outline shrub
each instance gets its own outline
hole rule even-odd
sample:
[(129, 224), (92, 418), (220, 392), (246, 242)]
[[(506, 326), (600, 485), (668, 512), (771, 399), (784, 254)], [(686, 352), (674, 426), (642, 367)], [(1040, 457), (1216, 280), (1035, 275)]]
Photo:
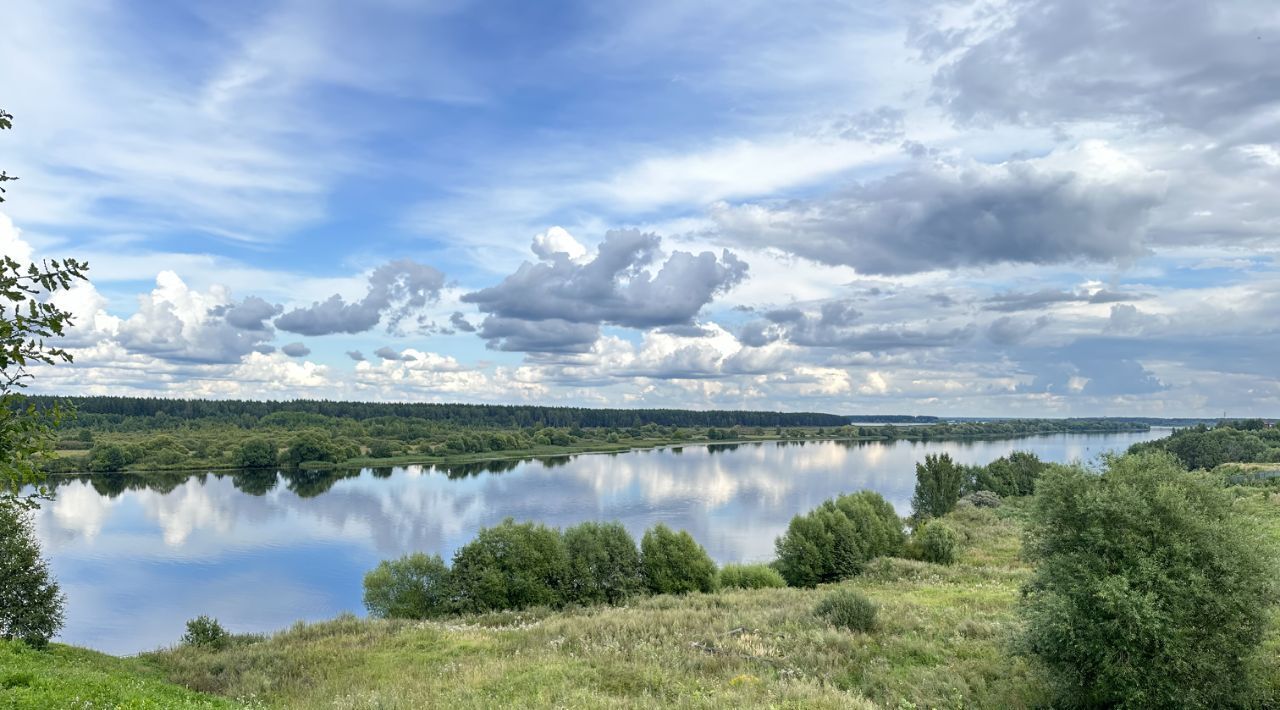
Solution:
[(186, 632), (182, 637), (181, 642), (185, 645), (212, 649), (216, 650), (225, 648), (230, 640), (230, 635), (217, 620), (206, 615), (202, 615), (188, 621), (186, 625)]
[(537, 605), (557, 605), (563, 601), (562, 593), (568, 573), (568, 561), (562, 537), (558, 530), (534, 523), (516, 523), (509, 518), (498, 526), (482, 529), (475, 539), (458, 550), (454, 557), (452, 573), (457, 603), (462, 611), (514, 610)]
[(987, 490), (980, 490), (968, 494), (961, 498), (961, 502), (967, 502), (977, 508), (998, 508), (1001, 504), (1001, 496), (993, 491)]
[(290, 440), (288, 449), (285, 455), (285, 460), (294, 467), (306, 462), (337, 462), (338, 453), (337, 448), (328, 437), (317, 432), (308, 431), (300, 433)]
[(966, 492), (987, 491), (995, 492), (1001, 496), (1026, 496), (1034, 494), (1036, 482), (1049, 466), (1038, 458), (1034, 453), (1018, 451), (992, 461), (987, 466), (967, 467), (963, 488)]
[(130, 461), (128, 454), (121, 446), (114, 444), (103, 444), (92, 447), (89, 456), (89, 470), (95, 472), (116, 472), (123, 471)]
[(935, 520), (923, 524), (917, 529), (915, 544), (919, 559), (936, 564), (949, 565), (955, 562), (958, 545), (958, 537), (954, 530), (943, 523)]
[(380, 618), (398, 618), (421, 619), (438, 617), (451, 611), (451, 572), (438, 555), (429, 556), (422, 553), (414, 553), (395, 560), (381, 562), (377, 567), (366, 574), (363, 581), (364, 590), (363, 603), (372, 616)]
[(856, 590), (845, 589), (835, 591), (826, 596), (817, 606), (814, 613), (835, 626), (859, 632), (869, 632), (875, 629), (878, 607), (862, 593)]
[(943, 516), (952, 510), (959, 498), (965, 478), (964, 469), (953, 461), (948, 453), (926, 455), (925, 462), (916, 464), (916, 475), (917, 481), (912, 501), (913, 515), (916, 519)]
[(1216, 707), (1249, 705), (1250, 659), (1257, 653), (1275, 598), (1274, 568), (1269, 541), (1248, 517), (1233, 513), (1229, 494), (1206, 477), (1186, 473), (1170, 453), (1153, 451), (1108, 459), (1102, 476), (1076, 468), (1056, 467), (1041, 480), (1030, 517), (1026, 551), (1036, 570), (1024, 590), (1025, 646), (1047, 667), (1062, 706)]
[(568, 560), (568, 574), (563, 592), (566, 601), (583, 604), (604, 603), (615, 604), (642, 592), (646, 588), (639, 552), (634, 540), (622, 524), (615, 522), (606, 523), (586, 522), (565, 530), (563, 538)]
[(787, 586), (785, 580), (777, 570), (766, 564), (727, 564), (720, 569), (718, 579), (720, 588), (760, 589), (765, 588), (775, 588)]
[(900, 553), (904, 539), (901, 522), (891, 505), (877, 493), (865, 491), (827, 501), (809, 513), (794, 517), (785, 534), (776, 540), (777, 568), (787, 583), (793, 586), (812, 587), (819, 583), (837, 581), (857, 573), (869, 558)]
[(246, 441), (235, 451), (235, 465), (242, 468), (260, 468), (275, 467), (277, 463), (277, 450), (275, 444), (264, 438), (254, 438)]
[(694, 591), (715, 592), (716, 566), (704, 549), (697, 543), (687, 531), (677, 533), (661, 523), (646, 532), (642, 539), (641, 547), (644, 576), (649, 590), (656, 594), (681, 594)]
[(0, 501), (0, 638), (21, 640), (34, 647), (43, 647), (62, 625), (64, 597), (57, 583), (50, 578), (46, 561), (41, 557), (39, 545), (32, 530), (30, 516), (14, 502)]

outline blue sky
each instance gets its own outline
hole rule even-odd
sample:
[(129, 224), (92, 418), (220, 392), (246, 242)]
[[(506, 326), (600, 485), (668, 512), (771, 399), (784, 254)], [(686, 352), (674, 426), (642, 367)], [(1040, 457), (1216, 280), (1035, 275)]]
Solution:
[(0, 105), (15, 114), (15, 129), (0, 136), (0, 166), (18, 176), (0, 210), (0, 248), (19, 258), (74, 256), (90, 261), (92, 282), (58, 298), (79, 317), (69, 340), (77, 362), (39, 373), (36, 388), (52, 392), (184, 396), (479, 401), (989, 415), (1274, 415), (1279, 412), (1280, 292), (1275, 234), (1280, 227), (1280, 18), (1270, 2), (1041, 1), (844, 3), (660, 2), (645, 3), (301, 2), (66, 2), (22, 3), (0, 28)]

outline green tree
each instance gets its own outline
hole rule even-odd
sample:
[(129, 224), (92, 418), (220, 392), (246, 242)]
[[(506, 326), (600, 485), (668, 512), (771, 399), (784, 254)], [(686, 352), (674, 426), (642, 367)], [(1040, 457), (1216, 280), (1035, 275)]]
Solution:
[(808, 513), (793, 518), (786, 532), (776, 540), (777, 569), (791, 586), (811, 587), (820, 583), (833, 582), (857, 574), (868, 560), (875, 557), (900, 554), (904, 541), (902, 524), (891, 505), (877, 493), (865, 491), (828, 500)]
[(89, 453), (89, 470), (95, 472), (116, 472), (123, 471), (130, 461), (127, 453), (122, 447), (116, 444), (101, 444), (94, 447)]
[(62, 625), (64, 598), (57, 583), (50, 578), (46, 561), (41, 557), (39, 546), (31, 528), (30, 512), (21, 506), (9, 504), (0, 504), (0, 638), (22, 640), (35, 647), (43, 647)]
[(645, 587), (639, 551), (634, 540), (623, 525), (617, 522), (585, 522), (565, 530), (563, 535), (568, 561), (568, 573), (564, 590), (565, 601), (583, 604), (605, 603), (615, 604), (644, 591)]
[(914, 541), (917, 556), (924, 561), (936, 564), (949, 565), (955, 562), (958, 546), (958, 536), (952, 528), (937, 520), (922, 522), (915, 532)]
[(950, 512), (958, 501), (964, 481), (964, 469), (953, 461), (948, 453), (926, 455), (924, 463), (916, 463), (916, 486), (912, 501), (914, 518), (921, 519), (931, 517), (940, 517)]
[(682, 594), (695, 591), (707, 593), (715, 591), (717, 572), (715, 564), (706, 552), (687, 531), (674, 532), (664, 524), (660, 523), (644, 533), (641, 544), (641, 555), (645, 579), (650, 591), (656, 594)]
[(278, 453), (275, 444), (266, 438), (251, 438), (242, 443), (235, 453), (235, 465), (242, 468), (264, 468), (275, 467), (278, 462)]
[(285, 460), (291, 465), (295, 467), (307, 462), (336, 462), (338, 455), (337, 449), (328, 436), (314, 431), (306, 431), (296, 435), (290, 440), (288, 450), (285, 455)]
[[(27, 369), (28, 365), (70, 362), (73, 355), (47, 341), (60, 337), (71, 324), (71, 316), (49, 300), (51, 294), (69, 288), (77, 281), (85, 278), (88, 266), (73, 259), (43, 261), (39, 264), (21, 264), (7, 255), (0, 259), (0, 505), (11, 504), (33, 507), (49, 492), (38, 484), (41, 464), (52, 456), (55, 439), (52, 430), (62, 422), (65, 412), (59, 405), (40, 407), (17, 393), (31, 376)], [(12, 115), (0, 109), (0, 131), (12, 128)], [(0, 184), (17, 178), (0, 171)], [(35, 485), (33, 494), (22, 494), (25, 485)], [(4, 189), (0, 186), (0, 202), (4, 202)]]
[(568, 570), (568, 560), (561, 534), (558, 530), (529, 522), (517, 524), (510, 517), (497, 526), (482, 529), (476, 538), (458, 550), (454, 557), (452, 572), (459, 610), (472, 612), (517, 609), (539, 605), (557, 605), (561, 603)]
[(1038, 484), (1025, 550), (1035, 565), (1034, 575), (1024, 589), (1025, 647), (1045, 664), (1057, 692), (1057, 704), (1063, 707), (1233, 707), (1249, 705), (1249, 660), (1257, 653), (1276, 597), (1273, 545), (1249, 518), (1232, 510), (1231, 496), (1208, 477), (1187, 473), (1169, 453), (1153, 451), (1109, 459), (1101, 476), (1077, 468), (1055, 467)]
[(363, 582), (364, 591), (363, 602), (371, 615), (380, 618), (398, 618), (423, 619), (441, 616), (452, 611), (452, 572), (438, 555), (428, 556), (422, 553), (414, 553), (395, 560), (384, 561), (365, 575)]

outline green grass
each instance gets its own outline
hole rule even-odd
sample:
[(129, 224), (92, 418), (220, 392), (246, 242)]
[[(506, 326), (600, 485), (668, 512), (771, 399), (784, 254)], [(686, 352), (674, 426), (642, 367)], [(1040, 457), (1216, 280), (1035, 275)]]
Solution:
[[(299, 625), (262, 640), (243, 638), (221, 651), (181, 647), (123, 660), (57, 646), (49, 653), (7, 650), (1, 676), (19, 678), (24, 707), (65, 706), (74, 697), (98, 692), (95, 707), (217, 706), (214, 697), (244, 699), (284, 708), (550, 707), (1015, 708), (1043, 706), (1049, 696), (1033, 662), (1012, 652), (1012, 640), (1019, 628), (1016, 606), (1020, 587), (1031, 571), (1019, 554), (1026, 500), (1012, 500), (997, 510), (962, 509), (946, 517), (962, 540), (957, 564), (945, 567), (904, 559), (877, 559), (857, 578), (812, 590), (782, 588), (643, 598), (627, 606), (485, 614), (428, 622), (364, 620), (349, 616), (318, 624)], [(835, 628), (813, 613), (819, 601), (838, 588), (858, 589), (879, 606), (876, 629), (867, 634)], [(1236, 488), (1237, 506), (1280, 540), (1280, 491)], [(1280, 699), (1280, 612), (1258, 658), (1258, 674), (1271, 697)], [(0, 708), (10, 697), (0, 692)]]
[(19, 642), (0, 640), (0, 708), (157, 708), (219, 708), (242, 707), (247, 704), (195, 692), (166, 681), (158, 670), (149, 668), (135, 660), (118, 658), (79, 648), (54, 644), (43, 650), (34, 650)]

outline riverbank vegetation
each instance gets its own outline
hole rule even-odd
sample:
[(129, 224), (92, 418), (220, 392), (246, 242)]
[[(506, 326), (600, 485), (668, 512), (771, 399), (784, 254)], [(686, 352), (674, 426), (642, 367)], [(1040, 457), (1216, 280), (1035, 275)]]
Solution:
[(917, 417), (876, 417), (878, 423), (859, 422), (868, 418), (809, 413), (661, 410), (600, 410), (557, 407), (304, 401), (276, 402), (173, 400), (109, 397), (70, 398), (32, 397), (22, 402), (40, 411), (59, 402), (77, 412), (57, 428), (56, 457), (43, 463), (46, 472), (97, 472), (352, 467), (416, 463), (457, 464), (491, 459), (565, 455), (695, 443), (719, 444), (763, 440), (841, 440), (848, 441), (951, 440), (1016, 437), (1040, 434), (1133, 431), (1147, 431), (1147, 424), (1111, 419), (1028, 419), (944, 422)]
[[(1111, 703), (1144, 705), (1133, 698), (1166, 698), (1169, 687), (1211, 687), (1248, 707), (1280, 702), (1280, 618), (1263, 568), (1280, 537), (1280, 486), (1227, 486), (1220, 477), (1187, 472), (1164, 453), (1148, 452), (1110, 462), (1104, 474), (1045, 464), (1032, 496), (960, 495), (951, 511), (931, 518), (904, 541), (899, 556), (875, 556), (846, 577), (809, 587), (728, 584), (723, 569), (715, 593), (654, 594), (635, 590), (636, 577), (621, 573), (618, 595), (584, 590), (591, 603), (541, 602), (516, 610), (457, 610), (427, 618), (341, 619), (296, 627), (268, 636), (221, 636), (218, 644), (188, 643), (133, 659), (111, 659), (117, 687), (133, 676), (199, 702), (241, 699), (273, 707), (566, 706), (609, 707), (758, 707), (1037, 707), (1060, 702), (1082, 676)], [(581, 534), (567, 563), (634, 571), (642, 546), (600, 528)], [(1090, 670), (1089, 655), (1072, 660), (1050, 633), (1066, 623), (1087, 632), (1098, 653), (1119, 648), (1135, 673), (1120, 673), (1128, 687)], [(61, 677), (23, 653), (4, 655), (0, 667), (29, 688), (59, 687), (71, 698), (78, 676)], [(1208, 626), (1239, 631), (1244, 645), (1205, 643), (1196, 632)], [(1167, 639), (1183, 651), (1170, 671), (1168, 656), (1143, 639)], [(1240, 658), (1231, 671), (1205, 680), (1225, 655)], [(437, 558), (426, 558), (424, 580), (448, 567)], [(1194, 607), (1212, 612), (1212, 626), (1182, 611)], [(1177, 569), (1179, 575), (1144, 577), (1143, 570)], [(949, 547), (949, 561), (923, 550)], [(1059, 574), (1066, 570), (1096, 569), (1106, 574)], [(531, 536), (549, 539), (548, 529), (531, 526)], [(1118, 629), (1134, 629), (1135, 635), (1112, 638)], [(932, 543), (928, 530), (949, 530)], [(72, 653), (55, 644), (49, 654)], [(1106, 557), (1107, 567), (1087, 563)]]

